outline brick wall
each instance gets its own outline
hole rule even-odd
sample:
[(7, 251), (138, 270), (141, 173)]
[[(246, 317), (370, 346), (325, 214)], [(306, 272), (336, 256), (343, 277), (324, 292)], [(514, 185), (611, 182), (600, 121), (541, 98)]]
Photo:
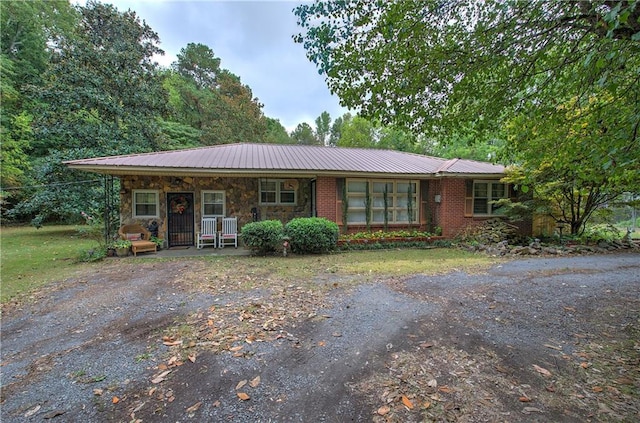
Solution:
[(316, 208), (318, 217), (322, 217), (337, 223), (341, 225), (340, 217), (338, 213), (339, 206), (338, 202), (336, 178), (328, 177), (318, 177), (316, 181), (316, 199), (317, 203)]

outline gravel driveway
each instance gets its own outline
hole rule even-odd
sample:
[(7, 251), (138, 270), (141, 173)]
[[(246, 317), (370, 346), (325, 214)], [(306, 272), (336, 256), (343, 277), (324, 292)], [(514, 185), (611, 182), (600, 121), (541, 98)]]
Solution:
[[(640, 255), (634, 253), (512, 260), (475, 275), (459, 272), (436, 276), (417, 275), (404, 279), (391, 278), (345, 285), (346, 275), (325, 275), (317, 281), (330, 287), (320, 298), (314, 296), (289, 286), (276, 293), (262, 287), (244, 291), (201, 289), (184, 275), (194, 266), (175, 261), (128, 264), (108, 263), (96, 272), (43, 290), (28, 304), (2, 310), (1, 422), (206, 421), (292, 421), (299, 422), (396, 421), (529, 422), (640, 421)], [(242, 335), (219, 337), (223, 320), (243, 330)]]

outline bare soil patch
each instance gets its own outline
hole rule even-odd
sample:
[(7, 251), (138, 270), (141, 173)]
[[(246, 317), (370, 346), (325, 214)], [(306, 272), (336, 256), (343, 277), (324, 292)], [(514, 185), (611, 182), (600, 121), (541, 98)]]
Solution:
[(220, 273), (205, 260), (188, 260), (136, 262), (110, 261), (95, 273), (47, 287), (26, 304), (4, 306), (2, 320), (2, 374), (1, 421), (122, 421), (366, 421), (383, 422), (456, 421), (460, 422), (637, 421), (640, 417), (640, 257), (637, 253), (513, 260), (477, 273), (454, 272), (438, 276), (416, 275), (406, 278), (366, 278), (319, 269), (312, 278), (293, 282), (262, 271)]

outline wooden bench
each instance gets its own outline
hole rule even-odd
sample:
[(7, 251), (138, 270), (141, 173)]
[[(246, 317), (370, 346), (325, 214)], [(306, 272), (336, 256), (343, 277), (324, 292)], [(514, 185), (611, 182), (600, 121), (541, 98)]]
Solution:
[(156, 243), (150, 240), (151, 236), (150, 232), (145, 228), (138, 224), (130, 224), (128, 225), (124, 225), (119, 229), (118, 233), (121, 239), (131, 241), (132, 244), (131, 249), (135, 257), (138, 252), (157, 252), (157, 247)]

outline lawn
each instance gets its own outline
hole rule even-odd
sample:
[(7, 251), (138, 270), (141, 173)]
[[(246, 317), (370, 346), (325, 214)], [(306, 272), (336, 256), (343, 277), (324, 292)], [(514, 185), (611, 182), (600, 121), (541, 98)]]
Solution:
[[(374, 277), (381, 276), (401, 276), (418, 273), (441, 273), (453, 269), (471, 271), (484, 268), (497, 260), (455, 249), (394, 249), (388, 250), (346, 252), (322, 255), (279, 257), (198, 257), (178, 259), (157, 259), (162, 260), (214, 260), (218, 279), (227, 275), (245, 275), (247, 282), (261, 277), (267, 280), (272, 277), (293, 281), (311, 280), (320, 273), (354, 274)], [(81, 252), (97, 246), (96, 242), (80, 236), (77, 226), (47, 226), (40, 229), (29, 227), (5, 227), (0, 230), (1, 262), (1, 301), (5, 302), (19, 295), (25, 294), (50, 282), (67, 278), (100, 265), (100, 263), (89, 264), (77, 262)], [(137, 260), (131, 257), (123, 260)]]
[(1, 282), (0, 295), (1, 301), (5, 302), (16, 295), (27, 292), (54, 280), (64, 279), (83, 267), (88, 265), (77, 264), (76, 261), (82, 251), (96, 246), (96, 242), (82, 237), (78, 234), (76, 226), (46, 226), (39, 229), (29, 226), (23, 227), (0, 227), (0, 278)]

